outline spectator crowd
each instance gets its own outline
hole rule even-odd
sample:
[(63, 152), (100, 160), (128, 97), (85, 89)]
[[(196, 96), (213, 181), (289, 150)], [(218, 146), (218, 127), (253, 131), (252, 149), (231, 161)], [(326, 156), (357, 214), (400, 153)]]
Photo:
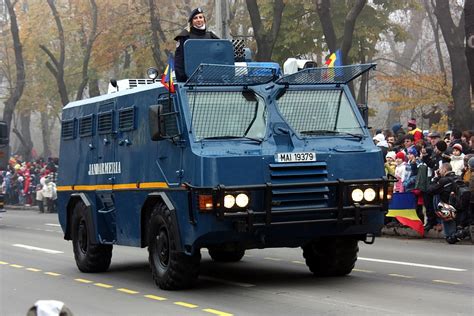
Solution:
[(12, 205), (29, 206), (38, 205), (40, 213), (49, 212), (55, 212), (55, 205), (54, 201), (57, 197), (56, 188), (58, 161), (56, 158), (40, 159), (33, 161), (24, 161), (21, 156), (16, 155), (10, 158), (7, 168), (0, 171), (0, 180), (2, 184), (1, 189), (4, 196), (4, 203), (7, 205)]
[[(394, 181), (393, 192), (413, 192), (417, 199), (417, 215), (424, 224), (425, 233), (432, 229), (443, 230), (448, 242), (453, 243), (470, 236), (472, 241), (474, 222), (474, 186), (472, 174), (474, 170), (474, 131), (468, 130), (464, 132), (454, 129), (443, 135), (437, 132), (424, 132), (418, 128), (414, 119), (409, 119), (406, 130), (400, 124), (396, 124), (389, 130), (378, 130), (373, 138), (376, 146), (380, 147), (384, 157), (386, 174), (391, 176)], [(394, 222), (388, 222), (387, 225), (398, 225)]]

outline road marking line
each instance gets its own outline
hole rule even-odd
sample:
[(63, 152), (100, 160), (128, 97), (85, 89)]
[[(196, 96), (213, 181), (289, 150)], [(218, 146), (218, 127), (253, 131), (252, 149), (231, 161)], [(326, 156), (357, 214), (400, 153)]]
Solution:
[(116, 290), (118, 291), (129, 294), (136, 294), (140, 293), (138, 291), (134, 291), (129, 289), (124, 288), (120, 288)]
[(213, 309), (207, 308), (209, 309), (203, 309), (204, 312), (206, 312), (221, 316), (233, 316), (233, 314), (228, 313)]
[(0, 265), (8, 265), (8, 263), (3, 261), (0, 261)]
[(373, 273), (375, 272), (370, 270), (358, 269), (354, 268), (352, 271), (358, 272), (369, 273)]
[(305, 262), (294, 260), (296, 261), (291, 261), (292, 263), (299, 264), (305, 264)]
[(438, 283), (446, 284), (457, 285), (461, 285), (462, 283), (450, 281), (440, 280), (432, 280), (433, 282)]
[(163, 301), (168, 299), (163, 297), (152, 295), (144, 295), (144, 297), (155, 300), (159, 301)]
[(199, 306), (197, 305), (196, 305), (184, 302), (174, 302), (175, 305), (177, 305), (189, 308), (196, 308)]
[(84, 279), (76, 278), (78, 279), (74, 279), (75, 281), (88, 284), (89, 283), (93, 283), (93, 281)]
[(375, 262), (386, 263), (402, 265), (419, 267), (435, 269), (453, 271), (460, 272), (467, 271), (467, 269), (455, 268), (442, 266), (430, 265), (407, 262), (404, 262), (388, 260), (381, 259), (367, 258), (359, 257), (358, 260)]
[(39, 251), (52, 254), (57, 254), (64, 253), (64, 252), (56, 250), (49, 249), (36, 247), (34, 246), (27, 245), (21, 244), (13, 244), (12, 246), (26, 249), (31, 250)]
[(22, 268), (25, 266), (14, 264), (10, 264), (11, 267), (18, 268)]
[(52, 232), (57, 232), (55, 230), (51, 230), (47, 229), (43, 231)]
[(263, 258), (267, 260), (278, 261), (282, 261), (282, 259), (278, 258), (269, 257), (265, 257)]
[(59, 276), (62, 274), (51, 272), (45, 272), (44, 274), (52, 276)]
[(403, 275), (397, 274), (387, 274), (390, 276), (404, 278), (411, 279), (415, 277), (412, 276)]
[(33, 268), (26, 268), (26, 270), (34, 272), (38, 272), (43, 271), (41, 269)]
[(60, 224), (48, 223), (43, 224), (47, 226), (60, 227)]
[(245, 254), (244, 257), (255, 257), (253, 255), (249, 255)]
[(239, 282), (235, 282), (222, 279), (220, 279), (208, 276), (201, 276), (198, 278), (210, 281), (212, 281), (224, 284), (231, 285), (247, 288), (257, 286), (254, 284), (245, 283)]
[(106, 288), (113, 288), (113, 286), (111, 285), (100, 283), (94, 283), (94, 285), (99, 287)]

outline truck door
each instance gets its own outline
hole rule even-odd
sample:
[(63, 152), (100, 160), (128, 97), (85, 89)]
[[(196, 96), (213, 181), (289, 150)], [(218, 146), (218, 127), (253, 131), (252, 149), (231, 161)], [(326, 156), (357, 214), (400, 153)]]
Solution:
[(114, 122), (116, 114), (116, 104), (113, 100), (106, 103), (99, 105), (97, 116), (97, 156), (95, 169), (91, 169), (95, 174), (96, 182), (97, 226), (98, 238), (103, 243), (113, 243), (116, 239), (116, 212), (112, 186), (115, 183), (117, 174), (120, 172), (120, 164), (115, 160), (116, 134), (116, 127)]

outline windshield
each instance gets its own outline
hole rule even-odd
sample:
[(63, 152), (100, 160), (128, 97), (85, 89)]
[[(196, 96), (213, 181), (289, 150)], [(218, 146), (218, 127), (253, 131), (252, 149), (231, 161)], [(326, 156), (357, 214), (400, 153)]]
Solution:
[(266, 124), (266, 109), (264, 101), (262, 98), (250, 91), (220, 91), (216, 92), (188, 91), (187, 93), (189, 101), (190, 110), (192, 117), (192, 129), (196, 142), (205, 139), (234, 138), (261, 139), (265, 136)]
[(363, 131), (346, 96), (342, 90), (312, 90), (308, 91), (287, 91), (277, 102), (279, 110), (290, 126), (297, 132), (304, 135), (315, 135), (327, 133), (336, 133), (362, 135)]

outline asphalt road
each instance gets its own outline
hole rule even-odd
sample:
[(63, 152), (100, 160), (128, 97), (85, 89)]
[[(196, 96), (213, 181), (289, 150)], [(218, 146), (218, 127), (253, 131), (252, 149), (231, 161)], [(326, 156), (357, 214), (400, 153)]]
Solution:
[(154, 286), (148, 266), (146, 249), (115, 246), (113, 253), (112, 264), (108, 272), (97, 274), (82, 274), (75, 267), (71, 243), (64, 240), (55, 214), (40, 214), (30, 211), (9, 210), (0, 221), (0, 315), (25, 315), (28, 308), (40, 299), (53, 299), (63, 301), (77, 315), (283, 315), (474, 315), (474, 246), (467, 242), (450, 246), (442, 240), (378, 238), (373, 246), (360, 243), (359, 259), (354, 270), (349, 276), (337, 278), (314, 278), (304, 263), (300, 249), (269, 249), (248, 251), (241, 262), (228, 264), (214, 263), (204, 249), (202, 253), (201, 274), (196, 288), (184, 291), (163, 291)]

